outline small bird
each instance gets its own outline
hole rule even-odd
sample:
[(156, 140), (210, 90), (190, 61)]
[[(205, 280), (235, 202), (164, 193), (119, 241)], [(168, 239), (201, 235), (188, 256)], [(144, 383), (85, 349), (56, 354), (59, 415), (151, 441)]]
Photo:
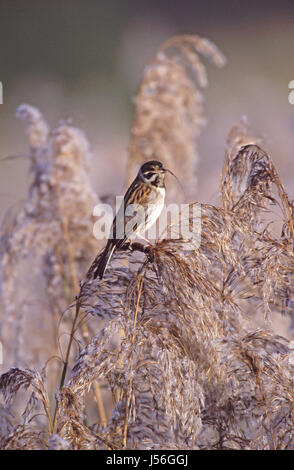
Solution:
[(99, 260), (99, 264), (94, 272), (94, 280), (98, 276), (102, 279), (108, 264), (115, 250), (120, 248), (135, 235), (144, 238), (142, 235), (146, 230), (154, 224), (160, 215), (164, 206), (165, 194), (165, 174), (168, 172), (175, 176), (171, 171), (164, 168), (161, 162), (153, 160), (147, 162), (142, 165), (135, 179), (130, 186), (125, 194), (123, 203), (113, 221), (112, 225), (111, 236), (108, 240), (107, 244)]

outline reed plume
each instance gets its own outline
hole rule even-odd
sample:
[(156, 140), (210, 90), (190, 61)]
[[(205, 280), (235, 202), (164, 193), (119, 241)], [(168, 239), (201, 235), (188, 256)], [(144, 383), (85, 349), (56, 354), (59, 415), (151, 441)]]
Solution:
[[(201, 227), (199, 239), (193, 231), (177, 238), (168, 237), (169, 232), (183, 233), (174, 221), (152, 246), (135, 243), (115, 252), (103, 280), (92, 278), (100, 255), (95, 258), (97, 244), (92, 235), (91, 206), (97, 202), (88, 178), (88, 145), (82, 132), (63, 122), (51, 134), (38, 110), (25, 106), (18, 112), (28, 120), (31, 165), (34, 178), (25, 208), (2, 229), (1, 248), (2, 277), (1, 281), (4, 303), (15, 321), (18, 307), (25, 298), (19, 278), (19, 263), (31, 256), (44, 278), (48, 303), (41, 313), (63, 310), (66, 301), (73, 303), (76, 281), (78, 286), (74, 303), (77, 318), (92, 318), (96, 328), (90, 329), (87, 341), (81, 342), (69, 378), (56, 393), (56, 407), (54, 416), (46, 376), (47, 364), (39, 374), (31, 361), (30, 367), (14, 367), (0, 377), (0, 388), (3, 398), (0, 419), (1, 448), (98, 449), (294, 449), (293, 424), (293, 348), (286, 338), (276, 335), (269, 323), (273, 315), (293, 315), (293, 206), (281, 181), (274, 162), (260, 141), (250, 134), (244, 123), (234, 126), (228, 138), (220, 190), (220, 205), (201, 204), (201, 219), (198, 202), (190, 202), (189, 210), (182, 221), (188, 227)], [(167, 40), (146, 70), (136, 99), (134, 121), (132, 127), (127, 179), (138, 165), (154, 156), (172, 169), (193, 192), (195, 181), (191, 171), (195, 163), (197, 137), (203, 123), (203, 109), (199, 91), (186, 67), (192, 68), (200, 85), (206, 85), (205, 71), (197, 53), (209, 56), (218, 65), (224, 64), (223, 56), (211, 43), (198, 37), (184, 36)], [(97, 379), (110, 400), (106, 424), (94, 417), (89, 402), (89, 391)], [(24, 409), (23, 417), (11, 417), (17, 398)], [(263, 327), (257, 326), (256, 317), (261, 314), (266, 320)], [(42, 408), (43, 420), (31, 419)], [(77, 338), (77, 328), (73, 328), (71, 339)], [(174, 188), (173, 197), (181, 198)]]

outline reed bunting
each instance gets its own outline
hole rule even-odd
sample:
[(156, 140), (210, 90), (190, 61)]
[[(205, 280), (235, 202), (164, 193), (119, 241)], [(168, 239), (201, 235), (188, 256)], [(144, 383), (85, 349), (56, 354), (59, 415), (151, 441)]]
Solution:
[(102, 254), (98, 260), (98, 265), (94, 272), (94, 279), (98, 276), (102, 279), (108, 264), (115, 250), (119, 249), (127, 242), (136, 236), (143, 237), (144, 232), (155, 223), (163, 209), (165, 197), (165, 174), (168, 172), (175, 176), (171, 171), (164, 168), (161, 162), (157, 161), (148, 161), (142, 165), (135, 179), (130, 186), (125, 194), (123, 203), (113, 221), (109, 239), (105, 248)]

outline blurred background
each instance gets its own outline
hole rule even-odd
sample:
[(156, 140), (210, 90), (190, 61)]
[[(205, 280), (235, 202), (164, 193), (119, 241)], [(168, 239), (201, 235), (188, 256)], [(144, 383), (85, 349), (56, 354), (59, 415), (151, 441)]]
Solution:
[[(294, 105), (289, 102), (289, 83), (294, 80), (294, 0), (246, 2), (239, 0), (206, 1), (186, 0), (57, 0), (0, 0), (0, 81), (3, 86), (3, 102), (0, 106), (0, 220), (8, 208), (19, 206), (26, 197), (30, 182), (27, 139), (25, 135), (25, 125), (14, 117), (18, 104), (27, 103), (38, 107), (52, 128), (62, 119), (71, 119), (74, 125), (85, 131), (91, 145), (93, 156), (91, 175), (93, 186), (98, 195), (113, 194), (121, 195), (124, 187), (128, 145), (133, 112), (133, 101), (144, 72), (162, 42), (176, 34), (188, 33), (210, 38), (227, 57), (227, 65), (219, 70), (203, 59), (208, 71), (209, 87), (203, 91), (207, 124), (199, 139), (198, 185), (195, 191), (195, 200), (217, 205), (227, 135), (231, 128), (246, 116), (253, 134), (263, 138), (263, 146), (270, 154), (290, 197), (294, 199)], [(50, 318), (44, 320), (43, 312), (37, 307), (28, 312), (32, 321), (26, 322), (32, 334), (18, 334), (22, 327), (10, 316), (25, 351), (30, 342), (23, 338), (32, 338), (33, 354), (40, 356), (37, 339), (52, 351), (46, 324), (54, 325)], [(278, 316), (273, 321), (275, 331), (294, 340), (294, 328), (289, 330), (290, 318)], [(52, 373), (54, 392), (56, 378)]]
[(21, 158), (0, 161), (0, 216), (8, 208), (20, 202), (25, 197), (29, 182), (26, 159), (27, 143), (23, 124), (15, 119), (15, 108), (24, 102), (37, 106), (52, 127), (60, 119), (71, 118), (74, 124), (85, 131), (90, 141), (93, 153), (92, 182), (99, 196), (110, 192), (121, 194), (124, 183), (128, 141), (133, 109), (132, 99), (135, 95), (145, 67), (149, 63), (160, 44), (170, 36), (180, 33), (195, 33), (213, 40), (229, 60), (222, 70), (208, 65), (209, 88), (204, 91), (206, 115), (208, 123), (199, 140), (200, 156), (196, 197), (199, 201), (213, 203), (217, 200), (226, 139), (231, 126), (239, 121), (242, 116), (247, 116), (253, 132), (264, 138), (265, 148), (270, 152), (290, 196), (294, 197), (294, 161), (293, 157), (294, 139), (294, 106), (289, 103), (289, 82), (294, 79), (293, 41), (294, 37), (294, 3), (290, 1), (274, 1), (244, 2), (237, 0), (215, 1), (150, 0), (146, 2), (137, 1), (91, 0), (0, 0), (0, 80), (3, 85), (3, 102), (0, 106), (0, 135), (1, 143), (0, 158), (22, 154)]

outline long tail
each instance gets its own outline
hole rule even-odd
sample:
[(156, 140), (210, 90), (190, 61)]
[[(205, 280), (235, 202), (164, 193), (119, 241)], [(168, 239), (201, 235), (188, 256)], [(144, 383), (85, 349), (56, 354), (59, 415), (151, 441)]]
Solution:
[(102, 279), (105, 271), (114, 251), (116, 247), (113, 243), (109, 241), (106, 246), (103, 252), (99, 261), (99, 263), (94, 273), (94, 279), (96, 279), (98, 275), (100, 279)]

